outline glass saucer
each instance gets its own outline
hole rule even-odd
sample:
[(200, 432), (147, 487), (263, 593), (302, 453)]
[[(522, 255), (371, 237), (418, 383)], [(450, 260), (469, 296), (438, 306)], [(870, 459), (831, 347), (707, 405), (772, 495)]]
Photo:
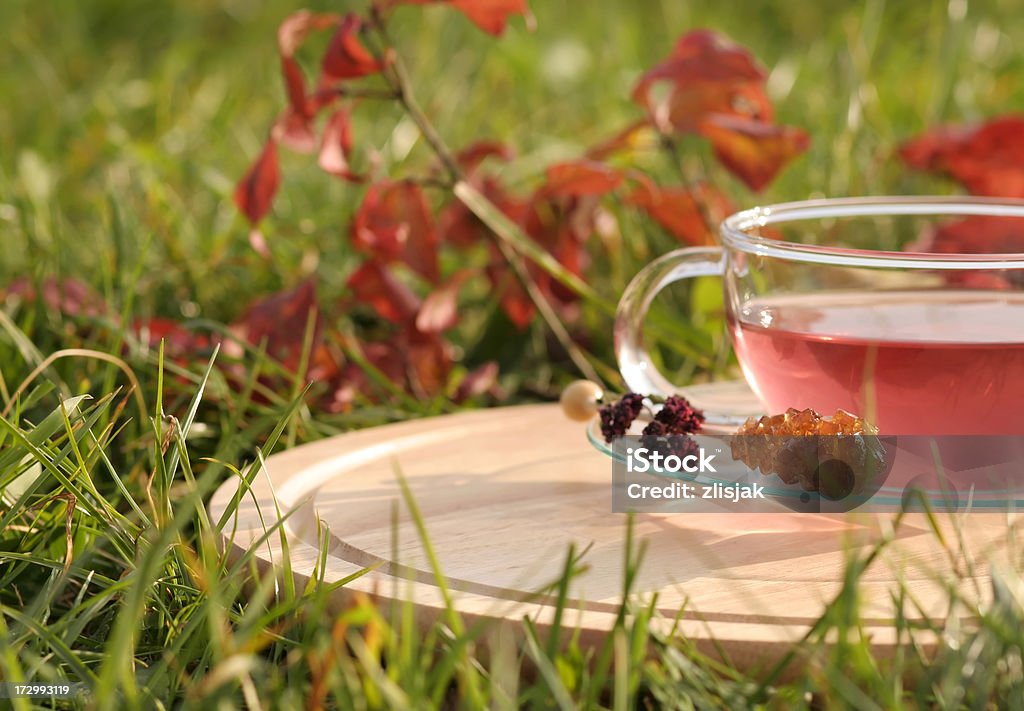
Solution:
[[(927, 470), (934, 469), (933, 462), (921, 455), (930, 438), (918, 437), (885, 438), (895, 456), (893, 468), (899, 467), (899, 475), (889, 477), (865, 503), (869, 503), (871, 510), (922, 510), (922, 496), (934, 511), (1006, 511), (1024, 508), (1024, 482), (1011, 488), (985, 481), (994, 467), (944, 472), (939, 464), (940, 479)], [(815, 492), (808, 492), (798, 486), (785, 484), (776, 474), (763, 475), (755, 471), (757, 483), (764, 486), (765, 495), (793, 511), (817, 511), (817, 506), (835, 503)], [(586, 426), (586, 437), (595, 449), (614, 461), (625, 464), (626, 458), (605, 441), (600, 430), (600, 420), (596, 416)], [(728, 487), (736, 483), (738, 479), (711, 475), (651, 470), (652, 474), (666, 479), (704, 484), (718, 483)], [(735, 432), (736, 426), (707, 426), (697, 435), (702, 446), (715, 445), (725, 450), (729, 449), (728, 436)], [(639, 435), (650, 417), (645, 411), (628, 431), (627, 435)], [(1010, 441), (1004, 438), (989, 436), (978, 441)], [(1018, 438), (1013, 446), (1024, 447), (1024, 438)], [(923, 472), (913, 477), (906, 472)], [(700, 403), (713, 408), (714, 403)], [(748, 477), (747, 484), (756, 480)]]

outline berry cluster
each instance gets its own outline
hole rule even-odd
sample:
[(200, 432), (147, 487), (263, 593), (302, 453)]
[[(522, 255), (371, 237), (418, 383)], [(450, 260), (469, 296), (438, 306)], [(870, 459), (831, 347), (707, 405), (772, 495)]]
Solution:
[(601, 424), (601, 430), (606, 442), (611, 442), (618, 437), (624, 436), (633, 422), (639, 415), (643, 408), (643, 396), (635, 393), (628, 393), (617, 401), (601, 407), (599, 413)]
[(687, 434), (674, 431), (671, 427), (656, 419), (645, 426), (640, 438), (640, 445), (654, 452), (658, 452), (664, 456), (675, 455), (682, 459), (691, 454), (699, 454), (699, 446), (695, 440)]
[[(698, 431), (705, 420), (704, 412), (695, 408), (683, 396), (670, 396), (643, 430), (643, 436), (651, 438), (661, 438), (685, 435)], [(643, 396), (633, 393), (628, 393), (619, 400), (604, 406), (600, 409), (601, 431), (606, 441), (610, 443), (618, 437), (624, 436), (633, 422), (643, 409)]]
[(665, 434), (678, 435), (688, 434), (699, 431), (705, 420), (703, 411), (693, 407), (690, 402), (681, 396), (671, 396), (664, 401), (663, 407), (657, 412), (651, 426), (656, 422), (664, 426)]

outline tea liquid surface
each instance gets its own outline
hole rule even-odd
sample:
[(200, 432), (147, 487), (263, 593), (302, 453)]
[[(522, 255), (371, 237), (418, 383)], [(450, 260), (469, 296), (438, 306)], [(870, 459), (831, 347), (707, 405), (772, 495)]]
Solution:
[(875, 422), (883, 434), (1024, 434), (1024, 293), (989, 291), (908, 292), (904, 291), (781, 296), (748, 301), (740, 313), (729, 315), (735, 348), (747, 379), (772, 413), (807, 406), (827, 415), (840, 407)]

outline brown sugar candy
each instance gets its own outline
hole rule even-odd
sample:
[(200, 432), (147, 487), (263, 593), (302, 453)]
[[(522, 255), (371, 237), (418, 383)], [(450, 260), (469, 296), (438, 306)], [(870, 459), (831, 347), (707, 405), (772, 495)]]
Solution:
[[(863, 419), (843, 410), (838, 410), (830, 417), (823, 416), (811, 409), (799, 410), (790, 407), (785, 413), (748, 419), (732, 439), (732, 457), (765, 475), (776, 474), (786, 484), (799, 486), (806, 491), (818, 491), (827, 496), (842, 497), (862, 487), (864, 477), (878, 471), (884, 461), (884, 450), (877, 446), (877, 429)], [(846, 481), (820, 481), (821, 463), (839, 461), (846, 465)]]

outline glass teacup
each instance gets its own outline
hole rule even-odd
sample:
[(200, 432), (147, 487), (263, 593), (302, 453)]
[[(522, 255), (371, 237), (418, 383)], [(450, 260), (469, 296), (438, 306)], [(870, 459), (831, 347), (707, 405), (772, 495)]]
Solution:
[(980, 198), (876, 197), (811, 201), (754, 208), (728, 217), (721, 226), (722, 247), (678, 249), (652, 262), (634, 278), (620, 301), (615, 327), (616, 352), (620, 370), (631, 391), (664, 396), (679, 391), (654, 367), (643, 343), (643, 322), (653, 298), (670, 283), (697, 276), (722, 276), (730, 338), (745, 377), (768, 413), (808, 407), (827, 415), (841, 408), (874, 422), (884, 434), (909, 435), (980, 434), (1024, 434), (1024, 201)]

